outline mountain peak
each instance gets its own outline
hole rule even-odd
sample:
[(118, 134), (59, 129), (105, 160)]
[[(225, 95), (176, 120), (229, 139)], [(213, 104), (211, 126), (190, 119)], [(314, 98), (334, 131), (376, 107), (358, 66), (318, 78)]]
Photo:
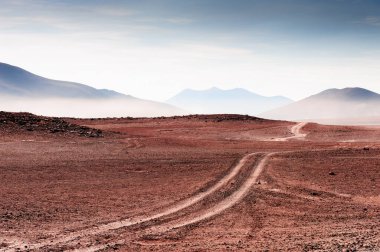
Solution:
[(359, 118), (374, 118), (380, 116), (379, 108), (380, 104), (380, 95), (376, 93), (366, 89), (358, 87), (347, 87), (349, 88), (337, 89), (329, 89), (291, 104), (262, 114), (261, 116), (265, 118), (288, 120), (305, 120), (324, 123), (328, 122), (333, 123), (338, 120), (347, 119), (352, 123), (363, 121)]
[(19, 67), (4, 63), (0, 63), (0, 94), (6, 96), (19, 96), (31, 98), (43, 97), (76, 98), (119, 98), (126, 97), (125, 95), (114, 91), (97, 89), (83, 84), (71, 82), (52, 80), (34, 74)]
[(176, 106), (195, 113), (206, 114), (219, 114), (223, 113), (236, 114), (245, 114), (254, 115), (266, 110), (291, 103), (290, 99), (283, 97), (267, 97), (259, 95), (242, 88), (226, 89), (221, 89), (217, 87), (212, 87), (205, 90), (198, 90), (186, 89), (181, 92), (167, 101), (169, 103)]
[(13, 69), (22, 69), (20, 68), (6, 63), (0, 62), (0, 70)]
[(19, 67), (4, 63), (0, 62), (0, 81), (1, 83), (1, 79), (20, 78), (21, 78), (27, 75), (34, 76), (33, 74)]
[(36, 75), (21, 68), (0, 62), (0, 84), (1, 110), (14, 111), (24, 111), (51, 116), (88, 117), (140, 116), (150, 116), (181, 115), (187, 112), (167, 104), (140, 99), (111, 90), (105, 89), (97, 89), (83, 84), (71, 82), (54, 80), (49, 79)]
[(348, 88), (336, 89), (328, 89), (324, 91), (323, 91), (318, 94), (311, 96), (311, 98), (318, 99), (329, 99), (353, 101), (369, 100), (376, 99), (380, 99), (380, 94), (371, 91), (363, 88), (357, 87), (346, 87)]
[(208, 90), (211, 91), (225, 91), (215, 86), (212, 87)]

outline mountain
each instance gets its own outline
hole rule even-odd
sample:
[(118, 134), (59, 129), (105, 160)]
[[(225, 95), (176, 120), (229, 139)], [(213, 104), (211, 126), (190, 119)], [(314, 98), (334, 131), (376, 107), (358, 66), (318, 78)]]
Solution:
[(309, 97), (309, 100), (321, 100), (342, 101), (342, 102), (346, 101), (351, 102), (359, 102), (376, 101), (380, 100), (380, 94), (371, 91), (363, 88), (357, 87), (353, 87), (355, 88), (332, 89), (325, 90), (318, 94)]
[(42, 77), (29, 72), (21, 68), (3, 63), (0, 63), (0, 94), (13, 96), (34, 97), (50, 97), (73, 98), (116, 98), (127, 97), (126, 95), (110, 90), (102, 89), (98, 89), (82, 84), (72, 82), (52, 80)]
[(334, 89), (329, 89), (312, 96), (277, 109), (272, 110), (261, 114), (262, 117), (274, 119), (297, 120), (306, 120), (327, 123), (342, 122), (351, 123), (360, 122), (361, 125), (365, 122), (364, 118), (370, 119), (380, 117), (380, 94), (378, 94), (369, 90), (357, 87), (352, 88)]
[(20, 112), (20, 111), (49, 116), (91, 117), (151, 116), (168, 116), (185, 114), (186, 112), (173, 106), (168, 104), (144, 100), (110, 90), (104, 89), (98, 89), (82, 84), (72, 82), (53, 80), (42, 77), (29, 72), (21, 68), (0, 62), (0, 110)]
[(181, 92), (167, 101), (168, 103), (191, 112), (193, 113), (206, 114), (217, 114), (221, 113), (257, 115), (261, 112), (276, 108), (293, 102), (289, 99), (281, 96), (267, 97), (256, 94), (242, 88), (238, 88), (227, 90), (223, 90), (215, 87), (205, 90), (198, 90), (186, 89)]

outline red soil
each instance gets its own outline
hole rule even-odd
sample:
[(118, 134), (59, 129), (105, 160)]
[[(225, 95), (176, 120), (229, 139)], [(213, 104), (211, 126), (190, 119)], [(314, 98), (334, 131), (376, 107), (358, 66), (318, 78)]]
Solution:
[[(316, 250), (380, 250), (380, 169), (380, 129), (373, 128), (329, 126), (308, 124), (300, 131), (307, 134), (306, 139), (290, 139), (284, 142), (272, 141), (276, 138), (291, 136), (291, 122), (269, 121), (251, 117), (222, 115), (142, 119), (124, 118), (83, 120), (75, 119), (46, 119), (52, 126), (37, 126), (31, 131), (26, 128), (40, 118), (30, 115), (2, 114), (8, 118), (13, 117), (13, 126), (0, 126), (0, 251), (10, 251), (16, 247), (33, 250), (33, 246), (53, 241), (52, 246), (44, 245), (35, 250), (65, 250), (74, 248), (130, 251), (147, 250), (175, 251), (182, 250), (252, 250), (256, 251), (277, 250), (305, 251)], [(96, 234), (91, 233), (97, 226), (136, 216), (150, 216), (176, 205), (188, 198), (208, 190), (230, 172), (246, 153), (258, 153), (248, 158), (241, 170), (230, 182), (193, 205), (157, 219)], [(264, 153), (278, 152), (266, 160), (263, 173), (245, 196), (230, 208), (209, 218), (191, 225), (167, 231), (163, 228), (201, 215), (227, 199), (241, 188), (262, 159)], [(87, 132), (100, 133), (95, 137), (78, 132), (84, 125)], [(58, 133), (53, 130), (57, 121), (63, 127)], [(74, 234), (75, 239), (53, 243)], [(27, 123), (18, 125), (19, 116)]]

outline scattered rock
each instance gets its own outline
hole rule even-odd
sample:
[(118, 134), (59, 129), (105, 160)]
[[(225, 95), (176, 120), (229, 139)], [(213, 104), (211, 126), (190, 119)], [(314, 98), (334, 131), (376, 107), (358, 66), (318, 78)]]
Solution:
[[(206, 122), (209, 121), (217, 122), (230, 121), (264, 121), (264, 119), (247, 115), (231, 114), (220, 114), (204, 115), (200, 115), (197, 114), (193, 115), (181, 116), (167, 117), (173, 119), (187, 118), (188, 120), (192, 119), (196, 119), (201, 120)], [(153, 119), (163, 119), (166, 117), (157, 117)]]
[(74, 124), (68, 122), (61, 118), (54, 117), (54, 118), (38, 116), (34, 115), (30, 113), (20, 113), (0, 112), (0, 131), (3, 130), (18, 132), (19, 131), (40, 132), (43, 133), (43, 132), (55, 134), (61, 134), (65, 135), (74, 134), (87, 137), (102, 137), (102, 131), (100, 130)]

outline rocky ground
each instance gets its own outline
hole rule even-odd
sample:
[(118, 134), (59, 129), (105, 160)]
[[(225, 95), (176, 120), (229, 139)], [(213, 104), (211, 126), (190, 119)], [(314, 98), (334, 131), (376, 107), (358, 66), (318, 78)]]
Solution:
[(51, 133), (63, 135), (76, 135), (88, 137), (102, 137), (102, 131), (100, 130), (74, 124), (68, 122), (60, 118), (54, 118), (38, 116), (28, 113), (12, 113), (0, 111), (0, 131), (7, 132), (11, 134), (28, 131), (31, 132), (36, 131), (39, 133)]
[[(303, 139), (276, 140), (292, 136), (290, 128), (296, 123), (280, 121), (269, 121), (253, 117), (234, 115), (195, 116), (163, 118), (121, 118), (99, 119), (48, 118), (31, 115), (0, 112), (0, 251), (30, 250), (39, 251), (58, 251), (76, 249), (87, 251), (292, 251), (380, 251), (380, 169), (380, 130), (375, 127), (328, 126), (308, 124), (301, 130), (308, 135)], [(264, 169), (244, 193), (240, 194), (261, 164)], [(159, 213), (166, 213), (154, 218), (148, 219)]]

